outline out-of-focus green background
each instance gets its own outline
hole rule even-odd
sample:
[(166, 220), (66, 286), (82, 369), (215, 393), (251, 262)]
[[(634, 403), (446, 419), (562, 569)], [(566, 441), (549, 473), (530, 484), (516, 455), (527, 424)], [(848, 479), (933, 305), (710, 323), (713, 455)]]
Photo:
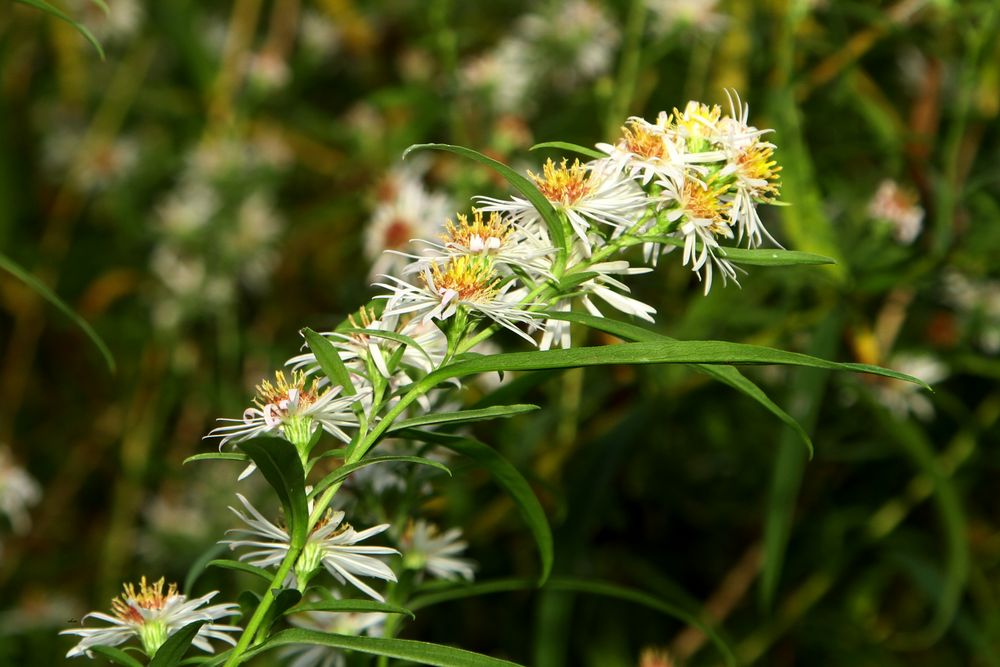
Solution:
[[(817, 449), (810, 462), (796, 437), (753, 402), (684, 368), (591, 369), (507, 385), (514, 399), (543, 403), (545, 410), (478, 431), (528, 476), (554, 524), (557, 574), (614, 581), (699, 610), (715, 621), (742, 664), (941, 667), (1000, 664), (1000, 138), (1000, 10), (994, 0), (704, 0), (556, 1), (109, 0), (109, 16), (88, 0), (63, 0), (58, 6), (90, 28), (106, 50), (105, 59), (72, 27), (23, 4), (0, 3), (0, 251), (56, 292), (104, 337), (118, 365), (112, 374), (83, 333), (18, 278), (0, 273), (0, 665), (61, 665), (72, 638), (55, 636), (141, 574), (183, 581), (189, 566), (229, 528), (236, 470), (224, 464), (180, 465), (183, 458), (215, 446), (202, 440), (217, 417), (240, 415), (256, 382), (298, 350), (300, 327), (329, 328), (369, 298), (374, 250), (399, 241), (385, 221), (406, 216), (393, 185), (401, 168), (462, 211), (473, 194), (503, 195), (496, 176), (447, 156), (400, 162), (407, 145), (432, 140), (466, 145), (522, 168), (535, 168), (546, 153), (528, 152), (533, 143), (562, 139), (588, 145), (612, 139), (628, 115), (654, 115), (694, 99), (723, 104), (729, 87), (750, 104), (752, 124), (773, 129), (788, 207), (767, 212), (766, 223), (785, 247), (833, 256), (835, 267), (753, 268), (740, 282), (704, 295), (688, 270), (668, 254), (656, 272), (632, 280), (635, 295), (658, 308), (658, 330), (680, 338), (751, 342), (910, 371), (935, 384), (934, 395), (868, 378), (769, 368), (747, 372), (809, 429)], [(592, 596), (539, 592), (491, 595), (425, 609), (402, 636), (453, 644), (535, 665), (638, 666), (643, 648), (668, 649), (677, 665), (721, 665), (710, 643), (680, 622), (641, 606)], [(426, 512), (465, 530), (481, 579), (535, 573), (531, 539), (512, 506), (484, 475), (470, 469), (445, 484)], [(251, 581), (209, 570), (197, 586), (232, 596)]]

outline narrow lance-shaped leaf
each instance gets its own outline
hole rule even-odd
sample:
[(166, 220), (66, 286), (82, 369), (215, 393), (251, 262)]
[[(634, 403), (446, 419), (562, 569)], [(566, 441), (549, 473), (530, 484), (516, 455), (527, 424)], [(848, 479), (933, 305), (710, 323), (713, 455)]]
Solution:
[[(805, 445), (811, 458), (813, 452), (813, 445), (810, 437), (797, 420), (770, 399), (763, 390), (732, 366), (696, 364), (693, 368), (743, 393), (757, 402), (777, 417), (791, 429)], [(586, 313), (550, 311), (540, 313), (548, 318), (581, 324), (622, 338), (626, 340), (640, 342), (653, 342), (657, 340), (671, 341), (675, 339), (633, 324), (594, 316)]]
[(559, 251), (556, 270), (565, 265), (566, 243), (563, 222), (551, 204), (531, 181), (504, 164), (469, 148), (447, 144), (430, 143), (411, 145), (403, 154), (404, 158), (412, 152), (422, 150), (439, 150), (453, 153), (473, 160), (490, 167), (506, 179), (508, 183), (531, 203), (542, 217), (547, 227), (551, 242)]
[[(103, 61), (105, 58), (105, 54), (100, 43), (88, 28), (81, 23), (73, 19), (57, 7), (44, 0), (14, 0), (17, 2), (33, 7), (49, 14), (73, 26), (96, 50)], [(103, 2), (99, 4), (105, 7), (106, 12), (106, 6)]]
[(403, 660), (425, 665), (441, 667), (519, 667), (516, 663), (452, 647), (411, 640), (358, 636), (348, 636), (301, 629), (289, 629), (277, 633), (258, 648), (245, 654), (244, 659), (248, 659), (265, 652), (281, 646), (296, 644), (309, 644), (325, 646)]
[(23, 282), (60, 311), (85, 333), (99, 351), (109, 369), (114, 372), (116, 367), (114, 359), (108, 347), (88, 322), (79, 315), (42, 282), (0, 252), (0, 268), (8, 272)]
[(215, 559), (210, 561), (205, 565), (208, 567), (215, 567), (248, 573), (259, 577), (268, 582), (272, 582), (273, 574), (267, 570), (241, 561), (226, 559)]
[(245, 454), (237, 452), (209, 452), (194, 455), (186, 458), (182, 463), (185, 464), (192, 462), (207, 460), (221, 460), (247, 462), (251, 459)]
[(198, 620), (183, 627), (172, 634), (159, 648), (149, 663), (147, 667), (176, 667), (183, 659), (190, 647), (192, 642), (201, 628), (208, 621)]
[(308, 522), (308, 512), (305, 489), (304, 473), (298, 453), (292, 444), (282, 439), (261, 437), (237, 444), (251, 458), (265, 478), (275, 491), (284, 509), (289, 526), (291, 543), (295, 545), (302, 545), (305, 541)]
[(607, 365), (654, 364), (705, 364), (788, 365), (867, 373), (915, 383), (929, 389), (928, 385), (915, 377), (889, 369), (858, 363), (838, 363), (799, 353), (783, 351), (755, 345), (714, 341), (662, 341), (640, 342), (615, 345), (499, 354), (465, 360), (445, 366), (425, 376), (413, 391), (423, 391), (449, 379), (485, 372), (520, 370), (537, 370)]
[(321, 369), (335, 386), (341, 386), (345, 395), (352, 396), (357, 393), (347, 369), (334, 345), (322, 335), (307, 327), (301, 331), (310, 349), (314, 354)]
[(573, 152), (592, 158), (598, 159), (607, 157), (607, 155), (595, 149), (573, 143), (560, 141), (551, 141), (534, 144), (529, 150), (533, 151), (546, 148), (557, 149)]
[[(771, 248), (758, 248), (754, 249), (722, 246), (715, 251), (722, 257), (734, 263), (758, 266), (826, 265), (835, 264), (836, 260), (823, 255), (808, 252)], [(649, 241), (679, 247), (683, 247), (686, 242), (682, 239), (671, 237), (649, 237)]]
[(448, 413), (428, 414), (396, 422), (388, 429), (388, 433), (408, 428), (438, 424), (456, 424), (510, 417), (539, 409), (539, 406), (528, 404), (495, 406), (481, 409), (465, 410)]
[(542, 586), (548, 578), (551, 571), (553, 556), (553, 540), (550, 528), (545, 512), (528, 483), (515, 467), (491, 447), (475, 439), (436, 432), (408, 429), (400, 435), (420, 441), (442, 446), (472, 459), (488, 470), (494, 478), (510, 495), (533, 535), (538, 549), (541, 562), (541, 572), (538, 582)]

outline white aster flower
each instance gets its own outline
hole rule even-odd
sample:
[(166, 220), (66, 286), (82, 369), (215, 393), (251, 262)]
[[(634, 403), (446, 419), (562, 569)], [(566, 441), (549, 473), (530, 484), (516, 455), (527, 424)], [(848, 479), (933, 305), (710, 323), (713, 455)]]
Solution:
[(551, 256), (555, 251), (545, 238), (493, 211), (485, 218), (482, 211), (474, 208), (471, 223), (465, 214), (457, 214), (457, 224), (448, 219), (440, 243), (427, 240), (421, 241), (428, 246), (420, 256), (411, 256), (417, 260), (404, 269), (404, 274), (417, 273), (436, 263), (445, 263), (453, 257), (466, 255), (490, 257), (497, 268), (507, 270), (515, 269), (528, 273), (533, 280), (550, 277)]
[(31, 524), (28, 512), (29, 507), (36, 504), (41, 499), (41, 490), (36, 480), (23, 469), (15, 464), (9, 450), (6, 446), (1, 446), (0, 451), (0, 515), (5, 515), (15, 533), (23, 533), (29, 528)]
[(517, 23), (515, 32), (525, 41), (529, 51), (526, 57), (543, 64), (546, 79), (552, 86), (564, 90), (571, 90), (584, 81), (592, 80), (608, 72), (613, 62), (615, 50), (620, 40), (619, 28), (599, 4), (588, 0), (570, 0), (563, 2), (550, 4), (545, 14), (529, 14), (521, 18)]
[(483, 96), (494, 110), (501, 113), (523, 112), (525, 105), (532, 103), (530, 93), (539, 75), (537, 61), (531, 53), (531, 46), (524, 40), (517, 37), (509, 37), (502, 40), (493, 50), (469, 60), (462, 67), (459, 73), (459, 84), (465, 92), (477, 92)]
[[(580, 242), (585, 255), (590, 256), (595, 238), (590, 232), (602, 232), (605, 226), (613, 231), (630, 228), (636, 223), (650, 202), (646, 193), (614, 164), (606, 160), (598, 160), (584, 164), (577, 160), (570, 166), (565, 159), (558, 166), (550, 159), (545, 164), (541, 175), (528, 172), (538, 189), (557, 211), (564, 213)], [(509, 214), (516, 221), (526, 225), (539, 224), (540, 216), (534, 206), (526, 200), (516, 196), (507, 201), (478, 196), (483, 211), (496, 211)]]
[(409, 523), (400, 540), (404, 568), (427, 573), (436, 578), (452, 580), (461, 578), (471, 582), (474, 578), (475, 564), (470, 560), (458, 557), (467, 549), (467, 543), (461, 539), (462, 531), (458, 528), (453, 528), (442, 533), (437, 526), (421, 519)]
[(621, 129), (622, 135), (615, 144), (599, 143), (595, 147), (609, 156), (608, 160), (617, 168), (646, 186), (654, 179), (682, 183), (688, 170), (704, 173), (704, 168), (698, 164), (719, 160), (722, 156), (718, 152), (688, 153), (686, 142), (668, 131), (672, 120), (670, 115), (662, 111), (658, 114), (656, 124), (639, 117), (630, 117)]
[[(928, 396), (919, 385), (890, 378), (878, 378), (875, 385), (875, 394), (879, 401), (891, 412), (900, 419), (905, 419), (910, 413), (924, 421), (931, 419), (934, 414), (933, 404)], [(908, 353), (895, 354), (887, 361), (887, 367), (918, 378), (930, 386), (946, 379), (949, 373), (948, 367), (938, 359), (928, 354)]]
[(651, 23), (653, 31), (660, 35), (666, 35), (678, 30), (688, 28), (706, 34), (718, 33), (726, 24), (727, 17), (714, 11), (718, 4), (718, 0), (645, 0), (644, 4), (653, 16)]
[(150, 585), (144, 576), (140, 582), (138, 592), (132, 584), (125, 584), (123, 594), (112, 601), (113, 616), (99, 612), (88, 613), (82, 620), (92, 618), (107, 622), (107, 627), (63, 630), (60, 634), (78, 635), (83, 639), (67, 653), (66, 657), (93, 656), (91, 649), (97, 646), (117, 646), (137, 636), (147, 657), (152, 657), (167, 639), (178, 630), (196, 621), (208, 621), (199, 630), (192, 643), (196, 648), (209, 653), (215, 652), (209, 640), (220, 640), (235, 646), (235, 640), (226, 633), (240, 631), (241, 627), (214, 623), (218, 619), (238, 615), (239, 607), (232, 603), (204, 606), (217, 594), (217, 590), (192, 600), (177, 592), (177, 584), (171, 584), (165, 592), (163, 577)]
[(673, 183), (660, 182), (669, 198), (675, 201), (679, 207), (668, 212), (668, 218), (681, 221), (678, 230), (683, 235), (684, 241), (682, 264), (690, 267), (705, 284), (705, 295), (710, 291), (713, 279), (713, 270), (719, 270), (724, 283), (729, 279), (736, 281), (736, 268), (720, 254), (720, 245), (716, 238), (733, 238), (732, 230), (722, 213), (724, 203), (720, 196), (724, 190), (690, 178), (682, 188), (676, 190)]
[(532, 343), (534, 339), (517, 327), (519, 323), (528, 325), (530, 330), (539, 326), (532, 314), (521, 309), (519, 305), (523, 290), (511, 290), (515, 283), (511, 280), (505, 281), (496, 271), (492, 259), (487, 256), (462, 255), (450, 259), (443, 270), (436, 262), (420, 273), (421, 287), (391, 276), (386, 276), (392, 283), (377, 283), (382, 287), (389, 289), (392, 294), (375, 297), (388, 299), (383, 315), (400, 315), (410, 313), (421, 316), (423, 321), (429, 323), (434, 319), (445, 320), (455, 315), (460, 307), (472, 313), (486, 316)]
[[(376, 600), (384, 601), (383, 597), (356, 575), (396, 582), (396, 576), (386, 564), (373, 556), (399, 554), (394, 548), (374, 546), (359, 546), (358, 543), (382, 532), (389, 528), (389, 524), (382, 524), (358, 532), (349, 524), (343, 522), (345, 512), (329, 510), (311, 531), (306, 544), (295, 565), (295, 576), (300, 583), (308, 580), (321, 565), (342, 584), (348, 582)], [(249, 516), (235, 508), (229, 507), (249, 528), (231, 530), (238, 538), (222, 541), (234, 550), (245, 546), (254, 550), (240, 554), (239, 559), (259, 567), (278, 566), (289, 550), (290, 538), (287, 530), (268, 521), (244, 496), (236, 494)]]
[(371, 220), (365, 230), (364, 247), (366, 256), (373, 264), (369, 275), (374, 277), (381, 274), (398, 275), (408, 260), (398, 253), (414, 249), (411, 240), (431, 236), (449, 214), (450, 202), (444, 195), (428, 191), (424, 186), (421, 177), (422, 166), (399, 168), (391, 171), (380, 185), (378, 192), (378, 202)]
[(891, 225), (893, 236), (898, 243), (910, 246), (920, 233), (923, 225), (924, 209), (918, 205), (916, 194), (910, 190), (900, 187), (898, 183), (890, 179), (882, 181), (868, 205), (868, 214), (873, 218), (886, 221)]

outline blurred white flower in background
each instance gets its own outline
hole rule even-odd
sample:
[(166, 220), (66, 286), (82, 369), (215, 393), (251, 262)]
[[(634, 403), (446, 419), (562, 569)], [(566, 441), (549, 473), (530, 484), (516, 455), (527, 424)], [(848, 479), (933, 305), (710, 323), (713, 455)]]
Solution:
[[(875, 386), (875, 394), (879, 401), (896, 416), (901, 419), (907, 418), (910, 414), (922, 420), (930, 420), (934, 414), (933, 404), (926, 391), (918, 384), (888, 378), (877, 378)], [(887, 367), (915, 377), (930, 385), (940, 382), (948, 376), (950, 370), (943, 362), (929, 354), (915, 353), (899, 353), (892, 356), (886, 363)]]
[(868, 213), (871, 217), (888, 223), (891, 227), (894, 239), (899, 243), (906, 245), (911, 245), (922, 230), (924, 215), (924, 209), (919, 205), (916, 193), (902, 187), (895, 180), (887, 179), (882, 181), (869, 203), (868, 208)]
[(4, 515), (15, 533), (25, 533), (30, 527), (31, 523), (28, 511), (30, 507), (38, 503), (41, 498), (41, 488), (32, 476), (15, 463), (11, 452), (7, 446), (0, 445), (0, 515)]
[(714, 34), (720, 32), (725, 26), (728, 18), (723, 14), (715, 12), (719, 0), (645, 0), (645, 4), (652, 17), (650, 27), (655, 34), (665, 36), (680, 30), (691, 30), (705, 34)]
[(472, 581), (474, 577), (475, 565), (473, 561), (459, 557), (467, 548), (467, 543), (462, 538), (462, 530), (454, 527), (442, 533), (436, 525), (421, 519), (409, 523), (400, 539), (400, 549), (403, 556), (403, 564), (404, 568), (427, 573), (436, 578), (449, 580), (460, 579)]

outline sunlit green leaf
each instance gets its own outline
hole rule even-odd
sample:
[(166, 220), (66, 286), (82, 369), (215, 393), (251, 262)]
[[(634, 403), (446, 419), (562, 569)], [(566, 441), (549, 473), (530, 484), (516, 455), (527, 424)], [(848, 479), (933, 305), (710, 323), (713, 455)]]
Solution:
[(595, 149), (573, 143), (560, 141), (550, 141), (536, 144), (529, 149), (532, 151), (549, 148), (562, 150), (577, 153), (592, 158), (598, 159), (607, 157), (607, 155)]
[(143, 664), (123, 651), (114, 647), (102, 646), (93, 646), (90, 650), (95, 654), (99, 655), (123, 667), (143, 667)]
[(286, 614), (300, 613), (310, 611), (321, 611), (351, 613), (375, 613), (400, 614), (415, 618), (413, 612), (406, 608), (373, 600), (359, 599), (331, 599), (323, 601), (299, 604), (287, 610)]
[(250, 461), (250, 457), (245, 454), (237, 452), (209, 452), (194, 455), (186, 458), (182, 463), (185, 464), (196, 461), (211, 460), (217, 460), (238, 461), (246, 463)]
[[(788, 250), (777, 248), (754, 248), (756, 249), (722, 246), (716, 250), (719, 256), (737, 264), (760, 266), (782, 266), (835, 264), (836, 260), (826, 256), (807, 252)], [(652, 241), (678, 247), (683, 247), (685, 240), (673, 237), (653, 237)]]
[[(81, 23), (75, 20), (55, 6), (44, 0), (13, 0), (17, 2), (36, 8), (49, 14), (71, 25), (87, 39), (97, 51), (101, 59), (105, 59), (105, 54), (100, 43), (88, 28)], [(100, 7), (102, 4), (107, 12), (106, 6), (99, 0), (94, 0)]]
[(317, 361), (321, 369), (334, 385), (341, 386), (345, 395), (352, 396), (357, 393), (346, 367), (334, 345), (325, 337), (307, 327), (301, 331)]

